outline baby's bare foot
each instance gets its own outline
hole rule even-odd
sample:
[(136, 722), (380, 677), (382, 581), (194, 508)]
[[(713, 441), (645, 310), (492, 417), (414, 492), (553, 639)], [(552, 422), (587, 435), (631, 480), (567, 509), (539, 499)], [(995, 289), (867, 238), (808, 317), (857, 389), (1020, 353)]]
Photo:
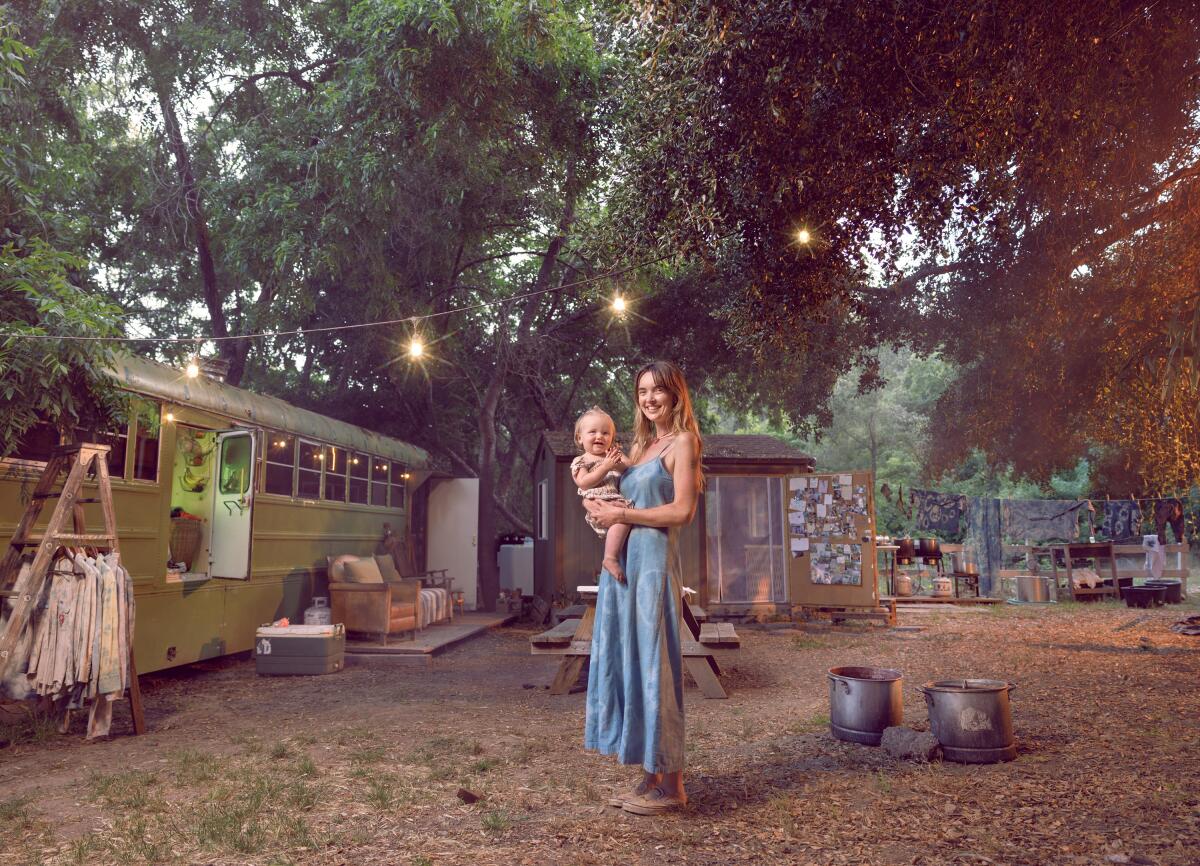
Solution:
[(602, 561), (602, 566), (612, 575), (614, 579), (621, 583), (626, 583), (626, 577), (621, 567), (619, 560), (615, 557), (605, 557)]

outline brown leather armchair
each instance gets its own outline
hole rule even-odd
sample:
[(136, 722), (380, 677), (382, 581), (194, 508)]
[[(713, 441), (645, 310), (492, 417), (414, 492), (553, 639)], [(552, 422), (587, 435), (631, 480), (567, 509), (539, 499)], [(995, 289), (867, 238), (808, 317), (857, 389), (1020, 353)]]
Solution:
[[(385, 581), (372, 558), (343, 557), (328, 557), (329, 589), (333, 622), (341, 622), (348, 631), (378, 634), (385, 645), (389, 635), (412, 632), (414, 639), (418, 624), (418, 602), (419, 584), (411, 581)], [(347, 572), (347, 561), (354, 563)]]

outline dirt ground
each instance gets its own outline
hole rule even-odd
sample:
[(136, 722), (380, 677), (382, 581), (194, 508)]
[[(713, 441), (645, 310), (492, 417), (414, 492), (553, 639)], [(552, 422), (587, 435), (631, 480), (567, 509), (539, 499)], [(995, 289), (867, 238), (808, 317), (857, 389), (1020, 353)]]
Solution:
[[(504, 628), (451, 650), (429, 666), (391, 660), (325, 677), (258, 678), (249, 660), (230, 659), (143, 678), (149, 734), (131, 738), (123, 704), (111, 740), (94, 744), (9, 714), (0, 757), (0, 863), (362, 864), (733, 864), (1198, 864), (1200, 856), (1200, 638), (1173, 634), (1167, 627), (1197, 607), (1133, 610), (1107, 603), (903, 614), (902, 624), (926, 627), (910, 633), (871, 627), (741, 629), (743, 647), (720, 655), (729, 700), (705, 700), (694, 687), (686, 691), (689, 807), (669, 817), (642, 818), (604, 806), (605, 799), (632, 784), (638, 772), (581, 749), (584, 695), (552, 696), (545, 690), (556, 661), (529, 655), (529, 629)], [(829, 736), (827, 669), (850, 664), (894, 666), (904, 672), (906, 724), (926, 723), (925, 703), (913, 687), (930, 679), (971, 676), (1010, 680), (1019, 757), (1011, 763), (981, 766), (900, 762), (877, 748), (842, 743)], [(461, 786), (482, 797), (468, 806), (455, 795)]]

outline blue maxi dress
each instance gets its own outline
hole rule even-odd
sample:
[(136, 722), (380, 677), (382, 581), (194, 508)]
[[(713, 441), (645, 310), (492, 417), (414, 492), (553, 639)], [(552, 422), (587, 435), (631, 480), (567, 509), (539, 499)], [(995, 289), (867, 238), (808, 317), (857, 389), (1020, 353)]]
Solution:
[[(586, 703), (584, 747), (617, 757), (622, 764), (641, 764), (648, 773), (680, 772), (684, 765), (683, 670), (680, 637), (681, 572), (676, 529), (634, 526), (629, 535), (622, 560), (628, 583), (620, 584), (605, 569), (600, 576)], [(651, 508), (674, 500), (674, 483), (660, 456), (626, 470), (620, 484), (621, 493), (636, 508)]]

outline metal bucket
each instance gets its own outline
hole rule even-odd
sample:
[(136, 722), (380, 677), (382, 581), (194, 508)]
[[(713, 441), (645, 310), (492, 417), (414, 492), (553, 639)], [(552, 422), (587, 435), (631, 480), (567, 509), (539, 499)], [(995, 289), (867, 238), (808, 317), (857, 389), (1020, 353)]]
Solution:
[(1050, 578), (1036, 575), (1026, 575), (1016, 576), (1017, 588), (1017, 599), (1022, 602), (1048, 602), (1050, 598)]
[(870, 745), (879, 745), (885, 728), (903, 724), (902, 685), (902, 673), (893, 669), (848, 666), (831, 668), (827, 674), (830, 681), (830, 729), (833, 736), (842, 740)]
[(928, 682), (919, 689), (925, 696), (932, 733), (940, 743), (946, 760), (964, 763), (991, 763), (1015, 759), (1017, 752), (1013, 734), (1009, 693), (1015, 686), (1005, 681), (969, 679)]

